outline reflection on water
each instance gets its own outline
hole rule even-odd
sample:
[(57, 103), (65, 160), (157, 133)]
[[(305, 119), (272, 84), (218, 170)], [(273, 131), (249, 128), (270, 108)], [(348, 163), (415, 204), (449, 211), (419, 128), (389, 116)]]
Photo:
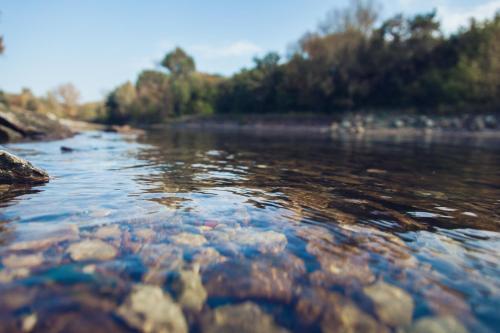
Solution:
[[(176, 132), (167, 134), (151, 133), (140, 139), (107, 133), (87, 133), (64, 141), (11, 145), (7, 148), (46, 169), (54, 177), (50, 183), (33, 188), (0, 187), (0, 332), (32, 331), (39, 332), (138, 331), (153, 332), (290, 332), (468, 332), (493, 332), (499, 329), (500, 283), (500, 215), (500, 145), (494, 141), (475, 142), (447, 140), (432, 141), (398, 140), (333, 140), (328, 138), (272, 137), (228, 133)], [(75, 148), (72, 153), (60, 153), (61, 145)]]

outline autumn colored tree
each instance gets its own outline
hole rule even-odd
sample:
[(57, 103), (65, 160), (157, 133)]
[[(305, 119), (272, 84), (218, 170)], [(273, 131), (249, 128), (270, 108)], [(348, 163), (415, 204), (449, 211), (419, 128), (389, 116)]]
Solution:
[(80, 93), (76, 87), (71, 83), (65, 83), (57, 87), (53, 92), (56, 98), (63, 108), (64, 116), (72, 118), (76, 118), (78, 115), (78, 105), (80, 98)]

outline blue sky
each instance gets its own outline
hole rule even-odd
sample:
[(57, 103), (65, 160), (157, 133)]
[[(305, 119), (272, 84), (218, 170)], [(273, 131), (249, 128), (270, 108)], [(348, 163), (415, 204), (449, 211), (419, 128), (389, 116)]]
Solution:
[[(178, 44), (194, 56), (199, 70), (228, 75), (246, 66), (250, 66), (254, 56), (273, 50), (284, 53), (288, 44), (297, 40), (305, 31), (314, 29), (330, 8), (346, 6), (349, 0), (254, 0), (250, 1), (232, 0), (182, 0), (172, 1), (134, 0), (49, 0), (45, 1), (29, 0), (0, 0), (0, 33), (5, 38), (6, 52), (0, 59), (0, 89), (11, 92), (17, 92), (23, 87), (29, 87), (39, 96), (62, 83), (73, 82), (80, 90), (84, 101), (100, 99), (115, 86), (127, 80), (134, 80), (141, 69), (153, 68), (166, 52)], [(383, 16), (387, 17), (397, 12), (412, 13), (437, 9), (446, 31), (451, 31), (466, 23), (469, 16), (480, 18), (492, 17), (495, 11), (500, 9), (500, 0), (382, 0)]]

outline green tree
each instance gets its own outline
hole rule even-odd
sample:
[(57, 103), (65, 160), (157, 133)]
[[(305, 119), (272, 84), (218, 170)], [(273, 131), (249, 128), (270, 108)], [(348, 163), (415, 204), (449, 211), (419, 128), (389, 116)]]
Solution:
[(111, 123), (122, 124), (127, 122), (131, 120), (131, 109), (130, 109), (136, 98), (136, 91), (134, 86), (130, 82), (126, 82), (117, 88), (112, 92), (108, 96), (106, 101), (105, 106), (107, 110), (107, 115), (106, 120)]
[(195, 64), (193, 58), (186, 53), (183, 49), (178, 47), (173, 51), (166, 55), (161, 63), (163, 67), (169, 70), (172, 75), (177, 77), (180, 76), (185, 76), (190, 74), (195, 71)]

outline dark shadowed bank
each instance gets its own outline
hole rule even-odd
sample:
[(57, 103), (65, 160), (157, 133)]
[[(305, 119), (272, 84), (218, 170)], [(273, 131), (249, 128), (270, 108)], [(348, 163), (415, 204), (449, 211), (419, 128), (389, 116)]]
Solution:
[(282, 115), (278, 114), (260, 115), (218, 115), (207, 117), (186, 117), (159, 124), (141, 126), (145, 129), (164, 130), (190, 129), (212, 131), (237, 131), (273, 135), (291, 134), (304, 135), (321, 135), (362, 137), (395, 135), (400, 136), (453, 136), (500, 137), (500, 116), (493, 114), (483, 114), (477, 115), (465, 114), (443, 116), (439, 115), (435, 116), (385, 112), (369, 113), (351, 113), (332, 115), (294, 114)]

